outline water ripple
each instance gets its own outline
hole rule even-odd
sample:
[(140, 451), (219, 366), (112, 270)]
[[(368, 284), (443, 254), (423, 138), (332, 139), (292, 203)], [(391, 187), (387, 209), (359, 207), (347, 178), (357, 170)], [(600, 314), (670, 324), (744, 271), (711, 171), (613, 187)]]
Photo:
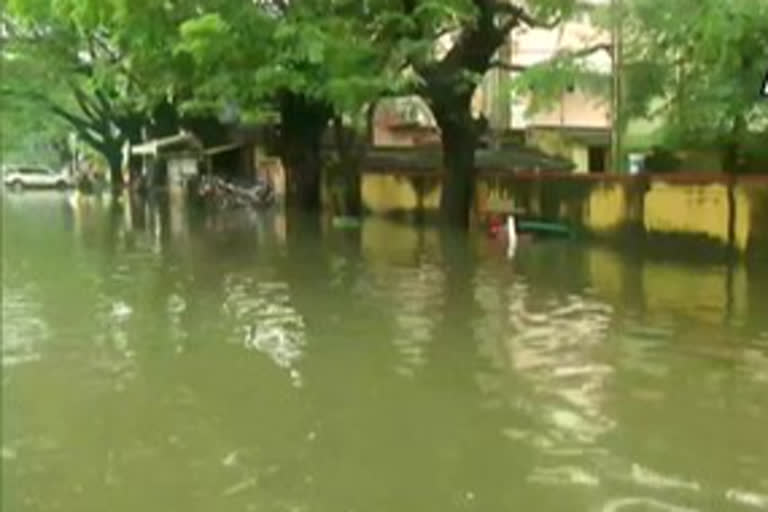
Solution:
[(617, 424), (603, 412), (601, 404), (606, 381), (615, 371), (611, 365), (597, 361), (595, 352), (605, 340), (612, 313), (611, 307), (596, 301), (575, 296), (566, 297), (542, 311), (527, 303), (525, 294), (519, 289), (509, 295), (508, 318), (511, 333), (507, 335), (506, 344), (510, 359), (516, 371), (531, 387), (531, 395), (526, 400), (530, 406), (525, 409), (532, 411), (553, 444), (552, 449), (568, 448), (574, 445), (592, 445), (601, 436), (614, 428)]
[(726, 499), (731, 502), (747, 506), (761, 510), (768, 510), (768, 495), (735, 489), (729, 489), (725, 495)]
[(48, 342), (52, 335), (49, 325), (45, 320), (39, 302), (32, 297), (35, 291), (32, 286), (28, 285), (20, 288), (3, 287), (2, 312), (2, 367), (9, 367), (40, 360), (41, 356), (41, 347)]
[(628, 512), (641, 510), (648, 512), (698, 512), (698, 509), (689, 508), (676, 505), (659, 500), (645, 497), (628, 497), (624, 498), (618, 498), (610, 501), (602, 507), (601, 512)]
[(292, 305), (290, 289), (287, 283), (275, 281), (263, 281), (257, 282), (252, 277), (231, 275), (225, 281), (225, 290), (226, 296), (223, 306), (224, 313), (234, 320), (237, 337), (241, 339), (245, 348), (265, 354), (279, 367), (287, 370), (294, 386), (299, 387), (303, 384), (300, 372), (296, 367), (303, 354), (306, 343), (305, 324), (303, 318)]

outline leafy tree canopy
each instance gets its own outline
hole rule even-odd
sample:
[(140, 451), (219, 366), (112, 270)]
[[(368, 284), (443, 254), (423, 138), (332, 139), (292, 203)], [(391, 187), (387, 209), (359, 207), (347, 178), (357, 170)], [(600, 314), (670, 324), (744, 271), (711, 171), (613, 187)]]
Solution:
[[(733, 137), (744, 137), (746, 132), (768, 128), (768, 105), (759, 97), (759, 86), (768, 66), (768, 2), (749, 0), (681, 0), (671, 3), (658, 0), (626, 0), (627, 17), (626, 42), (626, 108), (631, 115), (661, 115), (666, 122), (669, 132), (677, 135), (681, 142), (730, 143)], [(654, 112), (650, 107), (658, 97), (665, 101)]]
[(247, 118), (259, 118), (276, 112), (278, 96), (282, 93), (290, 93), (332, 105), (336, 111), (353, 113), (377, 96), (395, 90), (402, 81), (400, 72), (387, 64), (391, 63), (389, 50), (375, 40), (371, 31), (373, 21), (365, 3), (354, 0), (311, 0), (289, 3), (264, 1), (258, 4), (205, 5), (197, 15), (183, 22), (180, 27), (181, 38), (176, 48), (176, 55), (192, 56), (196, 66), (192, 80), (196, 85), (194, 106), (222, 108), (222, 102), (238, 104)]

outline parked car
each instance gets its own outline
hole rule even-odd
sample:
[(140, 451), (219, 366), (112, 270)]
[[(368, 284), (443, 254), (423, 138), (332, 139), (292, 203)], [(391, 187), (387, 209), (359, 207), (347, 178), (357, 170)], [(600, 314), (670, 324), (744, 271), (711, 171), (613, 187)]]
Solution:
[(64, 172), (57, 172), (49, 168), (41, 166), (9, 166), (4, 169), (3, 181), (5, 185), (14, 189), (19, 190), (27, 188), (56, 188), (63, 189), (73, 186), (73, 180)]

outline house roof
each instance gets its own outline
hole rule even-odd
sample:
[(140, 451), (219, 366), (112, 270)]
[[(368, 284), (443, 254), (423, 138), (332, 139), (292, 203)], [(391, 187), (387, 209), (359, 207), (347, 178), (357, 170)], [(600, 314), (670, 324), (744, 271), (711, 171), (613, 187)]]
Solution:
[[(546, 154), (534, 148), (519, 145), (515, 145), (498, 150), (479, 149), (476, 153), (476, 163), (478, 170), (492, 172), (507, 172), (528, 171), (538, 169), (545, 171), (570, 171), (575, 167), (573, 163), (563, 158)], [(442, 158), (442, 153), (439, 147), (418, 147), (414, 148), (374, 148), (369, 150), (363, 167), (374, 172), (379, 171), (411, 171), (415, 172), (438, 171), (443, 167)]]
[(536, 125), (529, 126), (529, 130), (540, 130), (553, 131), (561, 133), (563, 137), (580, 142), (586, 145), (610, 145), (611, 133), (610, 128), (594, 127), (566, 126), (558, 125)]
[(212, 156), (231, 151), (242, 147), (244, 144), (237, 142), (239, 143), (233, 143), (214, 147), (206, 149), (204, 152), (207, 156)]

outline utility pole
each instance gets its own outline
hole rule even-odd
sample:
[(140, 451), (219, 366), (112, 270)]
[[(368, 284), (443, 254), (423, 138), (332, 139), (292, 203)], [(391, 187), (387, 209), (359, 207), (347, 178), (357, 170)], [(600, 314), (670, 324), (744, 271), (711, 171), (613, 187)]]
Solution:
[(611, 151), (611, 159), (614, 172), (621, 172), (623, 168), (622, 155), (623, 151), (622, 144), (622, 131), (623, 121), (622, 117), (623, 91), (622, 77), (623, 55), (623, 31), (622, 8), (623, 0), (611, 0), (612, 20), (612, 32), (611, 36), (612, 44), (612, 110)]

